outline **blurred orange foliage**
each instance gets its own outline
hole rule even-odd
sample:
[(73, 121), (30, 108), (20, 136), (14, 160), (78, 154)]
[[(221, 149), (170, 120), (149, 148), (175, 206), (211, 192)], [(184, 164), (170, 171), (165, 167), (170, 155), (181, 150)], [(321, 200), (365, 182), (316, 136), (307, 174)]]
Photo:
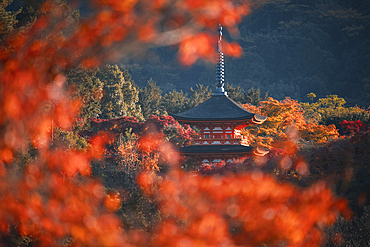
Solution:
[[(134, 232), (131, 239), (123, 229), (120, 221), (114, 213), (119, 207), (120, 201), (117, 195), (105, 195), (101, 184), (88, 178), (91, 159), (102, 157), (105, 137), (100, 136), (91, 140), (90, 150), (77, 151), (55, 148), (51, 139), (53, 128), (58, 127), (65, 129), (70, 128), (81, 105), (80, 101), (70, 101), (64, 71), (72, 67), (80, 65), (91, 67), (117, 60), (121, 53), (128, 57), (150, 42), (156, 45), (174, 44), (173, 37), (180, 46), (180, 60), (188, 65), (200, 58), (211, 59), (216, 40), (206, 32), (214, 31), (219, 23), (232, 29), (249, 10), (247, 5), (229, 0), (195, 1), (191, 0), (161, 1), (133, 0), (94, 0), (96, 13), (72, 27), (65, 19), (66, 8), (52, 1), (45, 2), (42, 6), (43, 15), (39, 17), (31, 27), (7, 37), (0, 51), (0, 230), (2, 235), (9, 234), (9, 226), (16, 226), (20, 235), (32, 236), (40, 246), (61, 246), (66, 237), (73, 237), (75, 246), (128, 246), (143, 245), (139, 232)], [(317, 243), (320, 235), (315, 225), (332, 223), (336, 212), (345, 210), (344, 202), (334, 199), (325, 185), (320, 184), (302, 193), (287, 185), (279, 185), (271, 178), (259, 173), (229, 177), (203, 177), (186, 174), (174, 169), (155, 193), (164, 214), (184, 221), (166, 221), (158, 227), (159, 235), (153, 235), (151, 239), (152, 244), (163, 246), (185, 245), (189, 243), (219, 246), (224, 243), (250, 244), (268, 241), (275, 243), (284, 238), (292, 244)], [(157, 148), (172, 166), (178, 165), (178, 155), (171, 146), (155, 136), (143, 136), (140, 143), (143, 150), (150, 151)], [(26, 149), (30, 144), (38, 151), (35, 160), (18, 170), (14, 158), (18, 152)], [(138, 180), (144, 189), (159, 181), (144, 174)], [(240, 55), (240, 48), (232, 43), (228, 49), (231, 55)], [(162, 23), (175, 23), (167, 26), (179, 28), (167, 30), (162, 29)]]
[[(285, 243), (289, 246), (318, 246), (322, 240), (321, 230), (326, 226), (334, 223), (337, 215), (341, 213), (348, 217), (352, 216), (348, 210), (346, 201), (334, 197), (325, 183), (321, 182), (303, 191), (299, 190), (288, 184), (279, 184), (270, 176), (257, 171), (249, 174), (201, 176), (187, 173), (174, 169), (159, 184), (155, 184), (156, 179), (146, 173), (141, 175), (139, 182), (143, 189), (156, 199), (166, 220), (161, 223), (150, 240), (154, 246), (237, 246), (259, 246), (265, 243), (272, 246)], [(157, 190), (150, 189), (157, 186)]]

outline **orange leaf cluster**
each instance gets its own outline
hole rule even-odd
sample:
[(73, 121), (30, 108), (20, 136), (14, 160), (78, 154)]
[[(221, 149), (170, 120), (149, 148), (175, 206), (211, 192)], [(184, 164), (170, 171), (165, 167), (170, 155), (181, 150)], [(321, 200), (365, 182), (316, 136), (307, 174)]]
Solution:
[[(162, 133), (156, 132), (151, 132), (153, 133), (149, 133), (145, 134), (139, 138), (138, 142), (138, 146), (140, 150), (148, 154), (150, 153), (154, 153), (156, 152), (160, 154), (160, 158), (167, 163), (171, 165), (176, 166), (179, 164), (180, 156), (178, 152), (174, 148), (171, 143), (165, 141), (164, 136)], [(144, 163), (146, 162), (150, 162), (151, 159), (146, 159)], [(157, 167), (155, 166), (151, 165), (147, 167)]]
[[(322, 240), (321, 230), (323, 226), (333, 224), (338, 213), (350, 216), (345, 201), (334, 197), (325, 183), (319, 183), (303, 191), (296, 189), (290, 185), (277, 183), (273, 178), (260, 172), (255, 172), (248, 174), (222, 176), (218, 175), (202, 177), (174, 170), (158, 185), (159, 189), (153, 194), (159, 202), (162, 213), (167, 219), (157, 229), (157, 233), (151, 239), (153, 246), (220, 246), (224, 245), (231, 246), (259, 246), (265, 243), (272, 246), (287, 242), (289, 246), (318, 246)], [(155, 179), (147, 174), (143, 174), (138, 181), (145, 191), (155, 185)]]
[(138, 144), (140, 149), (145, 152), (150, 153), (148, 152), (158, 151), (160, 147), (164, 142), (164, 135), (156, 132), (155, 133), (151, 133), (144, 135), (139, 139)]
[(215, 38), (209, 35), (204, 34), (200, 34), (198, 35), (189, 37), (182, 42), (179, 48), (179, 54), (181, 61), (184, 65), (191, 65), (200, 58), (208, 58), (212, 61), (215, 54), (212, 44), (216, 42), (211, 40)]
[(259, 106), (255, 106), (245, 103), (244, 108), (252, 112), (266, 116), (268, 116), (267, 120), (261, 125), (257, 127), (252, 125), (242, 131), (242, 134), (248, 137), (252, 144), (258, 144), (270, 148), (283, 146), (290, 150), (289, 153), (295, 153), (294, 148), (286, 147), (287, 141), (292, 141), (296, 144), (302, 144), (306, 143), (315, 144), (322, 144), (331, 139), (335, 139), (339, 136), (338, 132), (334, 125), (326, 126), (307, 122), (303, 115), (304, 111), (298, 102), (289, 98), (282, 101), (276, 100), (270, 97), (267, 101), (260, 102)]
[[(18, 224), (19, 234), (27, 236), (31, 236), (39, 241), (40, 245), (47, 246), (57, 246), (67, 236), (72, 236), (77, 243), (82, 243), (88, 246), (119, 246), (125, 244), (124, 236), (120, 229), (121, 223), (114, 215), (107, 212), (102, 207), (101, 202), (104, 197), (103, 187), (99, 183), (92, 181), (87, 181), (80, 183), (78, 187), (75, 181), (62, 177), (60, 174), (52, 172), (40, 163), (28, 165), (22, 177), (3, 177), (0, 181), (1, 190), (0, 219), (1, 233), (6, 235), (9, 224)], [(67, 157), (70, 164), (74, 158)], [(112, 206), (106, 206), (110, 211)], [(64, 163), (65, 159), (58, 161)]]

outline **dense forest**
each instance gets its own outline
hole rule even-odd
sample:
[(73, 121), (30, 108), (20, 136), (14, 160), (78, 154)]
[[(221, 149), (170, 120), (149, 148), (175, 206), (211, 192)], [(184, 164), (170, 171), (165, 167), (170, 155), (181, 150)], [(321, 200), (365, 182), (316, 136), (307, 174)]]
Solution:
[[(370, 88), (370, 3), (366, 1), (321, 0), (209, 1), (126, 1), (68, 1), (4, 0), (0, 5), (0, 221), (0, 245), (9, 246), (329, 246), (370, 246), (369, 168), (370, 122), (369, 100)], [(177, 148), (190, 144), (200, 130), (188, 125), (180, 125), (171, 115), (193, 108), (211, 97), (215, 87), (214, 40), (219, 22), (225, 26), (225, 46), (239, 44), (242, 52), (227, 53), (226, 62), (226, 90), (229, 97), (246, 110), (269, 117), (261, 126), (239, 126), (240, 133), (249, 139), (251, 145), (266, 151), (264, 156), (247, 156), (229, 163), (201, 164), (196, 160), (180, 156)], [(173, 44), (165, 38), (174, 26), (180, 30), (192, 28), (191, 37)], [(192, 48), (187, 55), (184, 43)], [(152, 38), (160, 35), (162, 43)]]

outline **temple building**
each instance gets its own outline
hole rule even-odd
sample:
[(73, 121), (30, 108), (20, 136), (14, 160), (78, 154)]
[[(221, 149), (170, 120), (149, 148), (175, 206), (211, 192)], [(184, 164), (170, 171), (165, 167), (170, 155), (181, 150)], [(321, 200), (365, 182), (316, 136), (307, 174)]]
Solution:
[(222, 28), (220, 25), (219, 30), (218, 50), (219, 56), (216, 71), (217, 76), (216, 81), (217, 86), (216, 91), (210, 99), (187, 111), (177, 114), (172, 115), (178, 122), (188, 124), (197, 127), (200, 131), (199, 135), (195, 137), (191, 145), (180, 148), (180, 153), (184, 155), (193, 157), (204, 163), (217, 163), (222, 161), (229, 162), (244, 156), (253, 154), (262, 155), (264, 152), (249, 146), (248, 140), (244, 139), (237, 127), (241, 125), (246, 126), (253, 124), (261, 124), (268, 118), (250, 112), (228, 97), (224, 89), (224, 56), (222, 50)]

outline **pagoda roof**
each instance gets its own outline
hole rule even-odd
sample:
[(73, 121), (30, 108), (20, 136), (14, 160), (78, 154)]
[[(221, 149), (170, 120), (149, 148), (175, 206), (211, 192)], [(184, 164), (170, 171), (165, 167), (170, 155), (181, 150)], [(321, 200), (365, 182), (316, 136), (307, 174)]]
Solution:
[(245, 109), (226, 95), (216, 95), (214, 94), (211, 98), (202, 103), (195, 107), (187, 111), (177, 114), (171, 115), (178, 121), (186, 122), (187, 121), (200, 121), (198, 122), (207, 121), (212, 121), (247, 120), (252, 119), (256, 123), (261, 123), (265, 121), (268, 117), (261, 116), (250, 112)]
[(226, 154), (229, 155), (239, 155), (253, 153), (253, 155), (259, 156), (263, 156), (269, 153), (270, 150), (267, 149), (262, 147), (255, 147), (240, 145), (241, 144), (237, 145), (192, 145), (185, 147), (181, 147), (179, 148), (179, 152), (184, 155), (213, 155), (217, 154), (222, 155)]
[(191, 146), (183, 147), (179, 148), (180, 153), (181, 153), (185, 155), (195, 155), (214, 154), (243, 154), (250, 153), (254, 151), (254, 148), (249, 146), (237, 145), (189, 145)]

